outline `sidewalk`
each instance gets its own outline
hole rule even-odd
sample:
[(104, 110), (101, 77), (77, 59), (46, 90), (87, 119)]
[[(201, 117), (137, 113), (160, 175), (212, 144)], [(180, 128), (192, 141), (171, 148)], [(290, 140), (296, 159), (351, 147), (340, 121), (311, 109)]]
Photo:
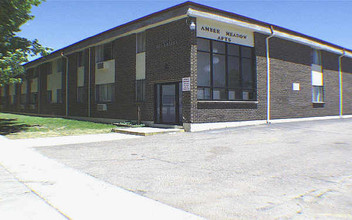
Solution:
[[(194, 215), (122, 189), (118, 187), (99, 180), (91, 176), (65, 166), (38, 153), (31, 146), (44, 146), (44, 144), (49, 144), (53, 145), (75, 143), (79, 141), (87, 143), (88, 140), (96, 142), (128, 138), (131, 136), (120, 134), (93, 135), (74, 137), (44, 138), (40, 140), (0, 140), (0, 219), (80, 219), (84, 220), (89, 219), (202, 219)], [(131, 137), (138, 138), (136, 135)]]

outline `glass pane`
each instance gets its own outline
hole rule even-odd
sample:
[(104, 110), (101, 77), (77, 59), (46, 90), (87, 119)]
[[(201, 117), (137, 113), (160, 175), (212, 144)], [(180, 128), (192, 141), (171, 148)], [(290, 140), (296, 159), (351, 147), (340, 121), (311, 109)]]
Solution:
[(205, 39), (199, 38), (197, 38), (197, 46), (198, 50), (209, 52), (210, 52), (210, 41)]
[(78, 53), (78, 65), (79, 67), (84, 66), (84, 55), (83, 51), (79, 52)]
[(235, 88), (240, 86), (240, 67), (239, 62), (240, 62), (238, 57), (234, 57), (230, 56), (228, 58), (228, 87), (231, 88)]
[(111, 85), (107, 85), (107, 101), (113, 100), (112, 99), (112, 85), (110, 84)]
[(96, 46), (95, 49), (95, 61), (98, 62), (104, 61), (103, 60), (103, 45), (98, 45), (100, 46)]
[(317, 86), (313, 86), (313, 102), (323, 102), (323, 87)]
[(176, 108), (175, 103), (176, 105), (175, 94), (175, 84), (170, 84), (172, 85), (162, 85), (162, 121), (167, 123), (171, 123), (175, 122), (176, 118)]
[(112, 43), (108, 43), (104, 45), (104, 61), (109, 60), (113, 59), (112, 58)]
[(241, 47), (241, 56), (247, 58), (252, 58), (252, 48), (248, 47)]
[(197, 59), (197, 69), (198, 73), (197, 78), (198, 82), (198, 86), (210, 86), (210, 53), (198, 52)]
[(198, 88), (197, 93), (197, 99), (199, 100), (204, 99), (204, 89), (202, 88)]
[(210, 98), (210, 88), (198, 88), (197, 97), (199, 100), (206, 99), (204, 100), (209, 100)]
[(320, 65), (321, 65), (321, 60), (320, 51), (315, 49), (313, 49), (313, 64)]
[(247, 91), (243, 91), (242, 95), (244, 96), (242, 97), (244, 101), (245, 100), (249, 100), (249, 92)]
[(227, 44), (227, 51), (228, 55), (232, 55), (239, 56), (239, 46), (237, 45), (231, 44)]
[(226, 100), (227, 98), (225, 91), (225, 89), (213, 89), (213, 100)]
[(212, 44), (213, 51), (212, 49), (213, 53), (215, 53), (225, 54), (225, 43), (216, 41), (212, 41), (213, 45)]
[(178, 90), (179, 92), (178, 97), (179, 95), (178, 99), (179, 98), (178, 102), (179, 106), (178, 111), (179, 109), (179, 121), (182, 126), (183, 119), (182, 108), (183, 110), (182, 105), (182, 83), (179, 83), (178, 88), (179, 86)]
[(213, 55), (213, 86), (218, 87), (225, 87), (226, 82), (225, 81), (226, 74), (225, 63), (225, 56), (223, 55)]
[(137, 53), (144, 52), (145, 52), (145, 38), (146, 40), (145, 36), (146, 36), (145, 32), (141, 32), (143, 33), (138, 33), (137, 36)]
[(235, 100), (236, 98), (235, 94), (236, 96), (236, 94), (234, 90), (229, 90), (228, 93), (228, 99), (231, 100)]
[(243, 84), (242, 84), (244, 88), (252, 88), (253, 86), (253, 77), (252, 64), (252, 60), (248, 59), (242, 59), (242, 80)]
[(160, 84), (156, 85), (156, 122), (159, 123), (160, 123)]

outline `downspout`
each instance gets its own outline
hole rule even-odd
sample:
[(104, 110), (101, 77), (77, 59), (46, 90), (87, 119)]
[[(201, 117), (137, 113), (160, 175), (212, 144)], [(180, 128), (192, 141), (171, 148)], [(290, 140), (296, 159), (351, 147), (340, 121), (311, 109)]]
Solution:
[(69, 62), (68, 61), (68, 57), (64, 55), (63, 51), (61, 54), (62, 57), (66, 59), (66, 81), (65, 79), (66, 83), (66, 114), (65, 112), (66, 117), (68, 116), (69, 112), (69, 105), (68, 107), (69, 102), (68, 97), (69, 99), (68, 90), (68, 66)]
[(270, 114), (271, 108), (270, 104), (271, 98), (271, 94), (270, 87), (271, 89), (270, 78), (270, 60), (269, 43), (269, 39), (273, 37), (274, 37), (275, 33), (274, 32), (273, 26), (270, 26), (270, 30), (271, 32), (270, 36), (266, 37), (266, 52), (267, 70), (267, 118), (266, 123), (270, 124), (270, 119), (271, 115)]
[(88, 50), (89, 55), (88, 62), (88, 117), (91, 117), (91, 48), (88, 48), (89, 52)]
[(340, 110), (339, 113), (341, 119), (343, 115), (343, 85), (342, 68), (342, 59), (345, 55), (345, 51), (344, 49), (342, 55), (340, 55), (338, 59), (339, 71), (339, 103), (340, 101), (339, 110)]

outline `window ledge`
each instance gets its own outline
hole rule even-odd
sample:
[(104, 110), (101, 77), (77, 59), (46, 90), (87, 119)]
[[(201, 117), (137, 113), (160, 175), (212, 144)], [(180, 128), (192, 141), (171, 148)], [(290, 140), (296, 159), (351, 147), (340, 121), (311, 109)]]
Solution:
[(203, 101), (198, 101), (197, 104), (197, 108), (200, 109), (256, 109), (257, 107), (258, 101), (219, 101), (205, 100)]
[(197, 100), (198, 103), (238, 103), (242, 104), (242, 103), (246, 104), (247, 103), (254, 104), (258, 104), (258, 101), (234, 101), (236, 100), (232, 101), (223, 101), (219, 100), (221, 101), (211, 100)]
[(311, 102), (314, 104), (325, 104), (325, 102)]

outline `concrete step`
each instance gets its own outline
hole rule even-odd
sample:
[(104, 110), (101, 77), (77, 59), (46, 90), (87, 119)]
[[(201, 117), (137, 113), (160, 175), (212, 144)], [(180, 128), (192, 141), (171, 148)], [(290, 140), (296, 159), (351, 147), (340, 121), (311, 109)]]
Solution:
[(143, 136), (147, 136), (161, 134), (171, 133), (180, 132), (184, 132), (184, 129), (180, 128), (164, 128), (146, 127), (137, 127), (135, 128), (113, 128), (112, 131), (113, 132), (121, 133), (125, 134), (129, 134)]

